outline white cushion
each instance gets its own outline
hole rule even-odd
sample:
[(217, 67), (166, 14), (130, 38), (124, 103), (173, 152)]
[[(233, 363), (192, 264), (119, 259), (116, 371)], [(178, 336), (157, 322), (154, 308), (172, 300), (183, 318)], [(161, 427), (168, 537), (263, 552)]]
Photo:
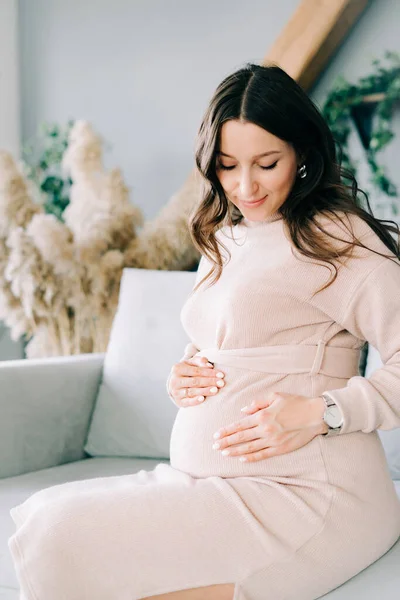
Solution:
[(180, 312), (195, 283), (196, 271), (168, 271), (131, 268), (124, 270), (121, 282), (119, 301), (110, 336), (104, 364), (103, 378), (84, 450), (92, 456), (110, 456), (160, 458), (169, 458), (169, 446), (172, 427), (178, 409), (169, 397), (166, 390), (166, 382), (173, 364), (179, 361), (189, 340), (180, 321)]
[[(383, 445), (388, 463), (392, 479), (400, 479), (400, 428), (390, 430), (377, 430)], [(379, 353), (374, 347), (369, 344), (368, 349), (367, 361), (364, 376), (368, 377), (377, 369), (384, 366)]]

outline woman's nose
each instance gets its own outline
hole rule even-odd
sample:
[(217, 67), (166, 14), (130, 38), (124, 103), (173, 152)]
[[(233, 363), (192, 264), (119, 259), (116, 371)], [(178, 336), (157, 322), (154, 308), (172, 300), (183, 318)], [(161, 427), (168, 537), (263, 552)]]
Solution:
[(240, 194), (242, 199), (245, 200), (252, 197), (256, 194), (258, 187), (257, 183), (251, 175), (247, 173), (242, 173), (240, 179), (239, 184)]

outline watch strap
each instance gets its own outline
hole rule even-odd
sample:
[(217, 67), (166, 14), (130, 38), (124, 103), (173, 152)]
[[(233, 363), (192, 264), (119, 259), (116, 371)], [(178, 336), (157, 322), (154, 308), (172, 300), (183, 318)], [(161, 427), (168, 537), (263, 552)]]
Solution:
[[(343, 418), (340, 426), (334, 428), (329, 425), (325, 420), (325, 413), (324, 411), (323, 420), (328, 426), (329, 430), (321, 435), (332, 437), (331, 436), (339, 435), (342, 429), (343, 421)], [(331, 406), (335, 405), (336, 406), (337, 406), (336, 402), (333, 399), (328, 393), (325, 392), (321, 394), (321, 395), (325, 402), (326, 408), (327, 409)]]

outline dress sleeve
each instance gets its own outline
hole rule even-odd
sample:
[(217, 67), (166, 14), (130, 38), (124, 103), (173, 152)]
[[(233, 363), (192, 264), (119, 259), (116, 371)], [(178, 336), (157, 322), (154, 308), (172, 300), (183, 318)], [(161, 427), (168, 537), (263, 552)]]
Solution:
[(400, 261), (384, 258), (359, 282), (338, 322), (353, 335), (369, 343), (379, 352), (383, 366), (377, 369), (367, 378), (358, 375), (349, 379), (345, 387), (324, 392), (334, 400), (342, 412), (343, 423), (340, 435), (360, 430), (367, 433), (377, 429), (388, 430), (400, 427)]

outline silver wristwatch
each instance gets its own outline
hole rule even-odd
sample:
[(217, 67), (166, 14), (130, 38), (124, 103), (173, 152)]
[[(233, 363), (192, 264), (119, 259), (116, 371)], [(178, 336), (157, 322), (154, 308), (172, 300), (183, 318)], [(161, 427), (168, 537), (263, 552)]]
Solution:
[(326, 393), (322, 393), (322, 398), (324, 399), (326, 407), (323, 417), (324, 422), (328, 425), (329, 429), (326, 433), (321, 434), (327, 436), (331, 436), (339, 434), (341, 430), (343, 423), (343, 417), (340, 409), (331, 397)]

